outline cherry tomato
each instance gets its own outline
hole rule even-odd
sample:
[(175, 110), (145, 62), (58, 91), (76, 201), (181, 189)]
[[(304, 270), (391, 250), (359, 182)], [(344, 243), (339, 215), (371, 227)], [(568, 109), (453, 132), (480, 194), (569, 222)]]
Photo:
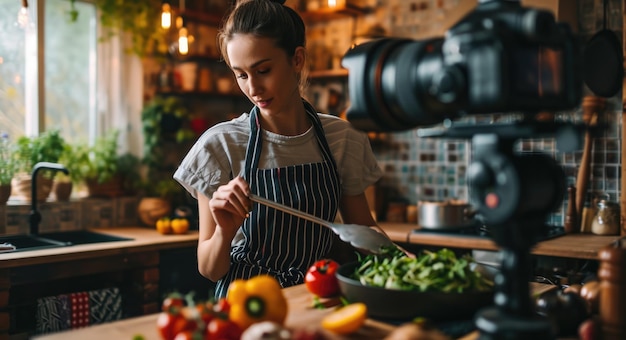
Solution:
[(305, 276), (305, 284), (309, 292), (320, 297), (331, 297), (339, 294), (339, 284), (336, 275), (339, 265), (336, 261), (329, 259), (324, 259), (315, 262), (308, 270)]
[(195, 331), (198, 327), (198, 322), (194, 319), (191, 307), (184, 307), (176, 312), (161, 312), (157, 319), (157, 328), (163, 339), (167, 340), (171, 340), (175, 338), (177, 334), (187, 331)]
[(203, 339), (202, 334), (195, 331), (184, 331), (179, 333), (178, 333), (173, 340), (195, 340), (199, 339), (201, 340)]
[(167, 340), (172, 340), (177, 335), (174, 332), (174, 325), (178, 316), (167, 312), (162, 312), (158, 315), (157, 322), (157, 328), (162, 339)]
[(175, 309), (179, 310), (185, 306), (186, 305), (184, 297), (179, 293), (171, 293), (163, 300), (162, 307), (162, 311), (165, 312), (175, 312)]
[(220, 315), (226, 316), (228, 315), (230, 310), (230, 306), (226, 298), (220, 298), (213, 306), (213, 312)]
[(204, 333), (204, 331), (209, 323), (214, 317), (213, 306), (214, 306), (212, 303), (208, 302), (206, 303), (200, 303), (196, 304), (196, 308), (203, 323), (201, 331)]
[(241, 338), (242, 332), (238, 325), (227, 319), (216, 317), (211, 320), (208, 325), (205, 340), (237, 340)]

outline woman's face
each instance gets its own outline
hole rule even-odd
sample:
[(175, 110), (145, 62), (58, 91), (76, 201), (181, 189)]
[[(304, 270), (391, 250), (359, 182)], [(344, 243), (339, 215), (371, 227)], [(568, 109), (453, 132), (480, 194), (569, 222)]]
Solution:
[(296, 101), (300, 102), (298, 75), (304, 62), (304, 53), (303, 48), (299, 48), (293, 58), (289, 57), (283, 49), (276, 47), (274, 40), (255, 36), (250, 34), (236, 34), (227, 44), (227, 53), (230, 65), (239, 86), (242, 91), (254, 104), (258, 106), (262, 113), (280, 113), (290, 108)]

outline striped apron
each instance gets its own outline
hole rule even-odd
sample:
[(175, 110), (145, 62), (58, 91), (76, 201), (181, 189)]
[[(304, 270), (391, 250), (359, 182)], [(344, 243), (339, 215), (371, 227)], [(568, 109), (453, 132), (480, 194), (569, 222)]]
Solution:
[[(226, 296), (229, 284), (236, 279), (247, 279), (260, 274), (269, 274), (275, 277), (283, 287), (304, 283), (304, 275), (313, 262), (324, 257), (331, 249), (333, 237), (332, 231), (325, 227), (292, 215), (255, 203), (249, 217), (242, 224), (243, 239), (234, 244), (230, 254), (231, 262), (230, 270), (216, 285), (216, 299)], [(305, 107), (308, 115), (312, 122), (323, 158), (322, 162), (297, 165), (271, 169), (258, 169), (262, 145), (262, 135), (258, 118), (258, 108), (254, 107), (250, 115), (251, 132), (247, 147), (244, 176), (249, 184), (252, 193), (333, 222), (336, 215), (341, 194), (337, 168), (324, 134), (323, 128), (314, 108), (305, 101)]]

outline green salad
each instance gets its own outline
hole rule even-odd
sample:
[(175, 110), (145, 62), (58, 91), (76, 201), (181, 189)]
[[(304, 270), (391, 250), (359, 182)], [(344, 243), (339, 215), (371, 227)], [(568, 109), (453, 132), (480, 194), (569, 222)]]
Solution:
[(358, 280), (364, 285), (384, 288), (388, 289), (411, 290), (422, 292), (436, 292), (457, 293), (493, 290), (493, 282), (471, 267), (475, 261), (469, 254), (459, 257), (451, 250), (445, 248), (434, 252), (424, 250), (414, 258), (408, 257), (401, 252), (394, 249), (379, 255), (370, 254), (360, 260), (353, 277)]

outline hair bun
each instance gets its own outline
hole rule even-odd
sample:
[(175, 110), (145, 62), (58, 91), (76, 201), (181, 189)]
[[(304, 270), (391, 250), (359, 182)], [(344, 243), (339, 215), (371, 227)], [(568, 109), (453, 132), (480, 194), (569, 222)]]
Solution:
[(284, 5), (286, 1), (287, 0), (270, 0), (273, 2), (278, 3), (282, 5)]

